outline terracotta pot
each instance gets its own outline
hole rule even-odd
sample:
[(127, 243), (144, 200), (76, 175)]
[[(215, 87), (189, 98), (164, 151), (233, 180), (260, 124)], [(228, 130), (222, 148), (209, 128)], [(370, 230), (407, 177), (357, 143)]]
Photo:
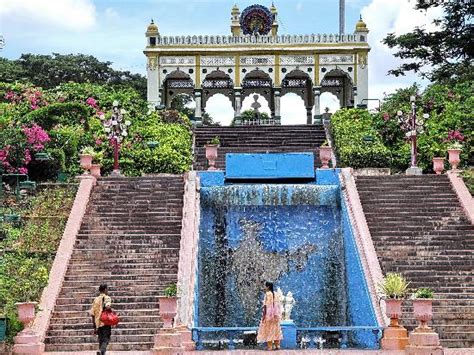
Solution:
[(328, 169), (329, 167), (329, 165), (328, 164), (332, 157), (332, 148), (327, 146), (324, 146), (319, 148), (319, 156), (322, 163), (322, 168), (324, 169)]
[(25, 328), (29, 328), (29, 325), (34, 321), (35, 317), (35, 308), (37, 304), (37, 302), (26, 302), (22, 303), (16, 303), (19, 321), (23, 324)]
[(218, 149), (219, 145), (209, 144), (207, 145), (205, 145), (206, 153), (206, 158), (207, 158), (209, 162), (209, 166), (208, 170), (214, 171), (212, 170), (217, 170), (215, 166), (215, 160), (217, 159), (218, 153)]
[(162, 317), (164, 324), (163, 328), (172, 328), (173, 326), (173, 320), (175, 317), (177, 313), (177, 297), (167, 297), (161, 296), (163, 297), (159, 297), (159, 312), (161, 317)]
[(451, 164), (452, 170), (456, 170), (460, 162), (460, 154), (462, 150), (460, 149), (448, 149), (449, 157), (449, 163)]
[(390, 326), (398, 326), (398, 320), (400, 317), (402, 313), (401, 304), (402, 304), (402, 300), (398, 299), (385, 299), (386, 309), (386, 314), (390, 319)]
[(440, 157), (434, 157), (433, 160), (433, 169), (437, 175), (440, 175), (444, 169), (444, 158)]
[(92, 155), (88, 154), (80, 154), (80, 165), (85, 171), (86, 174), (89, 169), (90, 169), (92, 162)]
[(432, 318), (433, 314), (432, 309), (432, 299), (414, 299), (413, 302), (413, 309), (415, 318), (418, 320), (419, 324), (419, 328), (427, 328), (427, 322), (429, 322)]
[(90, 169), (90, 170), (91, 175), (97, 178), (101, 176), (101, 165), (99, 164), (91, 164)]

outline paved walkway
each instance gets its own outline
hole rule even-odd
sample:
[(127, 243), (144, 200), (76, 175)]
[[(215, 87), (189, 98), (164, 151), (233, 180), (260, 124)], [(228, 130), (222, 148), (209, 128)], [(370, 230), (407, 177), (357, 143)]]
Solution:
[[(182, 355), (250, 355), (270, 353), (273, 355), (295, 355), (299, 354), (310, 355), (318, 355), (316, 354), (325, 355), (405, 355), (405, 351), (393, 351), (371, 350), (327, 350), (285, 350), (268, 352), (261, 350), (245, 350), (223, 351), (209, 351), (187, 352)], [(468, 349), (445, 349), (445, 355), (474, 355), (474, 348)], [(109, 355), (151, 355), (151, 353), (146, 351), (136, 351), (132, 352), (116, 351), (111, 351), (106, 353)], [(59, 355), (69, 355), (73, 354), (82, 355), (96, 355), (96, 352), (85, 351), (87, 352), (48, 352), (44, 354)]]

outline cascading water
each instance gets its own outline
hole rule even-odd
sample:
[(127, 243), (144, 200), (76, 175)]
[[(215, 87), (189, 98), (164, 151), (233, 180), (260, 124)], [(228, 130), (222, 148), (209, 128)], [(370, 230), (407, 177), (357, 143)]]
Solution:
[(253, 185), (236, 185), (205, 187), (201, 188), (201, 215), (199, 249), (197, 326), (202, 327), (236, 327), (257, 326), (261, 315), (262, 286), (264, 281), (271, 280), (285, 292), (291, 291), (296, 302), (291, 315), (297, 326), (311, 327), (324, 326), (343, 326), (348, 325), (345, 259), (339, 191), (337, 186), (302, 185)]

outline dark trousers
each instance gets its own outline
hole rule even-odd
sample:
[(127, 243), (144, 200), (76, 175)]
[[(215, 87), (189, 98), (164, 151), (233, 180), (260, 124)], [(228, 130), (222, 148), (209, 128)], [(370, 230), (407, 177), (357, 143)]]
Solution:
[(99, 327), (97, 333), (98, 333), (99, 347), (101, 355), (103, 355), (106, 353), (107, 347), (110, 341), (111, 335), (111, 326), (101, 326), (103, 327)]

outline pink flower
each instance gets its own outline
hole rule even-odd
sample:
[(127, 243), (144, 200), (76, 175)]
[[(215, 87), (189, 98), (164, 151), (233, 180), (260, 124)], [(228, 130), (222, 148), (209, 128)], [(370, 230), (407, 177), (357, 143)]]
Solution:
[(450, 98), (454, 98), (455, 96), (455, 94), (451, 91), (449, 91), (447, 95), (449, 99)]
[(450, 130), (448, 133), (447, 139), (444, 141), (449, 142), (456, 141), (463, 142), (465, 138), (463, 134), (458, 130)]
[(31, 127), (25, 126), (22, 127), (23, 133), (25, 134), (28, 144), (33, 147), (34, 150), (38, 151), (44, 149), (44, 143), (50, 142), (50, 138), (46, 131), (43, 130), (40, 126), (36, 124), (32, 124)]
[(386, 112), (385, 113), (384, 111), (383, 116), (384, 121), (388, 121), (390, 118), (389, 114)]
[(99, 146), (103, 143), (102, 140), (98, 139), (96, 139), (95, 143), (97, 143), (95, 144)]
[(12, 101), (15, 99), (16, 94), (14, 92), (10, 90), (11, 91), (8, 91), (5, 95), (5, 99)]
[(95, 109), (98, 109), (97, 101), (92, 97), (90, 97), (86, 100), (86, 104), (90, 106)]
[(28, 169), (26, 167), (22, 167), (18, 169), (18, 173), (21, 174), (28, 174)]
[(29, 149), (25, 149), (24, 154), (25, 157), (24, 160), (25, 165), (28, 165), (31, 161), (32, 160), (30, 151)]

